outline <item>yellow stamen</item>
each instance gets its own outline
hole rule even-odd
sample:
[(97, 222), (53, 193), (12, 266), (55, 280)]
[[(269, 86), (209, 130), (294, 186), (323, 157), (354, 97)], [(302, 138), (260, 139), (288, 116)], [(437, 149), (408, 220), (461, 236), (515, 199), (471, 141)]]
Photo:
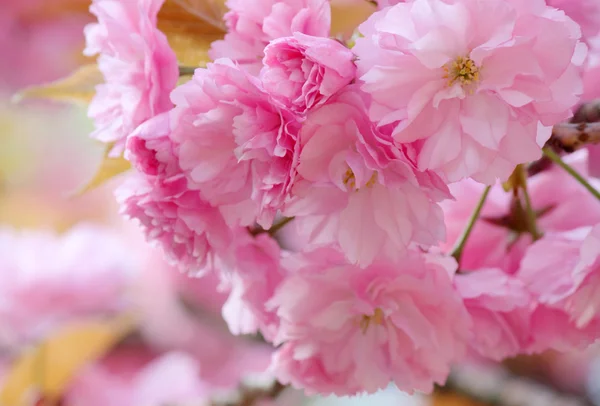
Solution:
[(480, 69), (470, 57), (458, 57), (453, 62), (449, 63), (443, 67), (445, 73), (443, 77), (448, 80), (448, 87), (452, 86), (457, 82), (464, 87), (468, 87), (480, 80)]
[(352, 190), (354, 190), (356, 186), (356, 182), (354, 173), (353, 172), (350, 168), (348, 168), (343, 177), (343, 183), (347, 186)]
[(375, 308), (373, 315), (369, 316), (367, 315), (363, 315), (360, 321), (360, 325), (361, 331), (365, 334), (371, 322), (375, 323), (377, 325), (382, 325), (384, 321), (385, 316), (383, 312), (380, 308)]
[[(358, 191), (358, 189), (356, 186), (356, 181), (355, 176), (352, 169), (348, 168), (344, 174), (342, 179), (344, 184), (351, 190)], [(369, 180), (364, 185), (369, 188), (375, 185), (377, 181), (377, 172), (374, 172)]]

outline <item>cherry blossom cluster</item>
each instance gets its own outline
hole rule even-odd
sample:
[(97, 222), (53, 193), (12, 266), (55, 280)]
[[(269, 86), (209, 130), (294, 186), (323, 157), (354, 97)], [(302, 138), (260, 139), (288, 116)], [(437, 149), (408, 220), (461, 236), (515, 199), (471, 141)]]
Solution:
[[(165, 35), (157, 29), (157, 14), (164, 0), (95, 0), (91, 10), (99, 19), (86, 30), (88, 54), (99, 54), (99, 65), (107, 81), (99, 88), (89, 112), (97, 127), (94, 137), (115, 143), (114, 153), (123, 152), (134, 168), (117, 194), (124, 215), (138, 221), (150, 242), (161, 247), (169, 259), (186, 273), (217, 276), (230, 296), (221, 311), (234, 334), (258, 334), (277, 347), (271, 366), (279, 381), (312, 393), (346, 395), (376, 391), (392, 383), (404, 391), (431, 391), (435, 383), (444, 384), (452, 365), (470, 355), (498, 360), (518, 354), (586, 347), (600, 336), (600, 202), (562, 168), (552, 165), (520, 183), (515, 180), (540, 158), (554, 126), (571, 118), (584, 90), (584, 78), (592, 70), (593, 38), (600, 29), (600, 5), (593, 1), (497, 0), (438, 0), (382, 1), (349, 40), (330, 37), (331, 12), (328, 0), (227, 0), (226, 35), (209, 49), (213, 61), (176, 85), (180, 67)], [(572, 158), (590, 187), (586, 151)]]
[[(19, 231), (5, 226), (0, 227), (0, 350), (0, 386), (3, 396), (14, 384), (9, 377), (19, 360), (35, 347), (54, 339), (54, 346), (47, 346), (48, 356), (60, 361), (60, 335), (66, 330), (97, 322), (108, 322), (124, 316), (131, 319), (131, 330), (126, 338), (90, 361), (70, 378), (59, 400), (68, 405), (102, 405), (129, 406), (133, 405), (192, 404), (206, 402), (218, 391), (235, 388), (246, 375), (260, 373), (269, 366), (271, 351), (266, 345), (232, 336), (224, 323), (215, 323), (228, 294), (218, 292), (219, 278), (215, 275), (201, 279), (191, 279), (173, 269), (163, 261), (160, 254), (146, 245), (137, 231), (81, 223), (62, 235), (50, 231), (36, 230)], [(40, 387), (28, 389), (27, 398), (38, 404), (44, 404)], [(62, 366), (61, 361), (47, 367), (48, 374), (58, 374)], [(70, 362), (77, 362), (82, 353), (76, 350), (68, 354)]]

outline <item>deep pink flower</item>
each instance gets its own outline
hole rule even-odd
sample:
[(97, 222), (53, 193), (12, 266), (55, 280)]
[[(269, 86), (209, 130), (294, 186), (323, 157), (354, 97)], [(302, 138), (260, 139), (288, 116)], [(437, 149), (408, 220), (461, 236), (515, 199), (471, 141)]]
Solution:
[(91, 136), (101, 141), (115, 143), (114, 153), (122, 152), (126, 138), (135, 128), (146, 120), (171, 108), (169, 94), (176, 84), (178, 77), (178, 67), (176, 58), (165, 37), (156, 27), (157, 15), (164, 0), (146, 0), (132, 1), (110, 0), (94, 0), (90, 8), (91, 12), (98, 17), (98, 23), (89, 24), (85, 30), (87, 45), (85, 52), (88, 57), (99, 53), (98, 64), (105, 78), (105, 83), (97, 87), (97, 92), (89, 108), (88, 114), (94, 120), (96, 129)]
[(298, 176), (293, 191), (294, 197), (284, 211), (287, 216), (297, 216), (294, 225), (314, 243), (338, 242), (352, 264), (368, 265), (381, 251), (395, 258), (412, 242), (431, 245), (444, 238), (443, 220), (440, 209), (435, 202), (439, 195), (445, 195), (446, 186), (434, 182), (425, 174), (416, 174), (409, 162), (391, 140), (378, 132), (367, 118), (363, 98), (357, 88), (352, 86), (309, 114), (303, 125), (300, 135), (302, 146), (297, 170)]
[(550, 126), (569, 117), (582, 89), (577, 65), (583, 62), (585, 47), (579, 43), (580, 29), (572, 20), (546, 6), (543, 1), (469, 0), (462, 1), (414, 0), (389, 7), (375, 13), (358, 28), (364, 37), (358, 38), (353, 50), (358, 56), (357, 64), (363, 83), (362, 89), (373, 97), (369, 116), (381, 126), (390, 126), (395, 139), (403, 143), (412, 143), (420, 169), (432, 169), (444, 174), (449, 182), (469, 176), (491, 185), (497, 178), (506, 179), (517, 164), (537, 159), (540, 155), (540, 148), (550, 135)]
[(309, 36), (298, 32), (292, 37), (286, 37), (274, 40), (265, 49), (264, 67), (260, 76), (266, 90), (281, 103), (291, 110), (299, 114), (305, 114), (307, 110), (324, 103), (334, 94), (355, 79), (356, 68), (353, 62), (354, 54), (340, 42), (327, 38)]
[(318, 37), (329, 37), (331, 14), (328, 0), (262, 0), (258, 3), (245, 0), (228, 0), (226, 4), (230, 10), (225, 16), (228, 32), (223, 40), (213, 42), (209, 54), (212, 59), (229, 58), (236, 62), (253, 74), (257, 75), (262, 67), (262, 60), (265, 48), (270, 41), (283, 37), (288, 37), (297, 32)]
[(272, 104), (258, 80), (228, 60), (221, 60), (208, 65), (207, 69), (197, 69), (193, 79), (175, 90), (172, 97), (177, 106), (172, 113), (177, 125), (170, 137), (179, 144), (179, 164), (187, 176), (191, 186), (201, 191), (203, 197), (214, 206), (218, 206), (224, 214), (229, 224), (252, 225), (256, 219), (263, 227), (268, 228), (290, 192), (297, 164), (299, 149), (297, 133), (299, 124), (293, 114)]
[(137, 266), (135, 255), (128, 250), (117, 235), (107, 229), (90, 225), (79, 225), (62, 236), (46, 231), (18, 231), (10, 229), (0, 230), (0, 333), (0, 346), (23, 346), (44, 338), (56, 328), (66, 323), (84, 318), (114, 314), (123, 310), (127, 303), (122, 293), (126, 289)]
[(456, 275), (454, 283), (474, 323), (473, 332), (473, 338), (470, 342), (470, 347), (484, 357), (499, 360), (519, 354), (526, 349), (530, 342), (530, 320), (533, 304), (530, 295), (521, 281), (497, 269), (481, 269), (477, 271)]
[(443, 383), (448, 375), (450, 363), (460, 358), (463, 354), (471, 325), (470, 319), (451, 282), (456, 263), (449, 268), (446, 262), (411, 251), (400, 264), (377, 261), (365, 269), (348, 264), (338, 252), (331, 248), (324, 248), (295, 258), (289, 275), (278, 290), (270, 305), (276, 307), (281, 324), (276, 343), (284, 343), (274, 360), (274, 368), (280, 381), (304, 389), (308, 393), (351, 395), (364, 391), (371, 393), (388, 386), (391, 380), (400, 389), (407, 392), (432, 390), (434, 382)]
[[(531, 236), (527, 233), (523, 209), (514, 205), (511, 192), (505, 192), (500, 185), (495, 185), (486, 201), (480, 219), (475, 225), (461, 258), (461, 268), (467, 270), (476, 270), (482, 268), (498, 268), (510, 274), (516, 272), (527, 248), (532, 242)], [(542, 232), (563, 232), (600, 222), (600, 206), (595, 198), (583, 187), (561, 168), (554, 166), (528, 179), (528, 188), (532, 204), (538, 215), (537, 224)], [(447, 240), (441, 247), (450, 251), (464, 229), (466, 223), (483, 191), (484, 186), (471, 180), (465, 180), (451, 186), (451, 191), (457, 200), (441, 202), (447, 233)], [(587, 176), (587, 155), (582, 151), (565, 157), (566, 161), (591, 182), (595, 187), (600, 187), (600, 182)]]
[(198, 191), (186, 190), (185, 178), (164, 182), (165, 187), (156, 188), (147, 178), (139, 174), (133, 174), (120, 186), (116, 193), (117, 199), (121, 205), (121, 212), (125, 217), (137, 220), (150, 243), (162, 248), (169, 260), (183, 271), (192, 274), (212, 269), (227, 257), (228, 248), (236, 233), (246, 233), (245, 229), (230, 228), (225, 222), (220, 212), (202, 199)]
[(193, 273), (227, 263), (231, 243), (238, 236), (247, 234), (246, 228), (227, 224), (223, 214), (231, 208), (211, 205), (198, 190), (190, 188), (188, 180), (179, 165), (179, 145), (172, 140), (172, 132), (179, 125), (172, 111), (154, 117), (139, 126), (129, 138), (125, 155), (138, 171), (129, 176), (117, 191), (117, 198), (121, 205), (121, 212), (127, 217), (138, 221), (149, 241), (163, 249), (171, 261), (177, 264), (183, 271)]

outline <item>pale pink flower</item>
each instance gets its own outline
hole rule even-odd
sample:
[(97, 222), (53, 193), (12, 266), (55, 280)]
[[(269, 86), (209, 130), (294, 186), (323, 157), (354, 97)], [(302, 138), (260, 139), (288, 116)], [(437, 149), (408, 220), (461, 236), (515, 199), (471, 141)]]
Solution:
[(333, 39), (309, 36), (298, 32), (292, 37), (286, 37), (274, 40), (265, 49), (264, 67), (260, 76), (266, 90), (281, 103), (292, 111), (303, 115), (310, 109), (324, 103), (334, 94), (355, 79), (356, 68), (353, 62), (354, 54), (343, 44)]
[(300, 135), (302, 146), (297, 170), (298, 176), (293, 191), (294, 198), (288, 203), (284, 212), (287, 216), (297, 216), (293, 224), (304, 234), (309, 235), (312, 243), (337, 242), (351, 262), (365, 267), (382, 251), (394, 258), (401, 254), (411, 242), (430, 245), (444, 238), (442, 212), (435, 202), (441, 195), (446, 196), (447, 188), (440, 182), (431, 182), (436, 175), (416, 174), (409, 162), (391, 139), (379, 133), (366, 117), (365, 104), (362, 96), (356, 87), (352, 86), (309, 114), (303, 125)]
[(530, 320), (533, 304), (531, 297), (522, 282), (498, 269), (483, 269), (455, 276), (454, 283), (473, 321), (473, 338), (470, 342), (470, 347), (484, 357), (499, 360), (519, 354), (530, 344)]
[(539, 353), (550, 350), (562, 352), (568, 352), (584, 350), (596, 341), (600, 335), (600, 320), (596, 318), (592, 320), (585, 326), (577, 326), (576, 322), (571, 318), (569, 314), (560, 308), (539, 304), (534, 310), (531, 318), (530, 329), (532, 336), (532, 341), (526, 353)]
[(172, 96), (176, 107), (172, 113), (177, 125), (170, 137), (179, 144), (179, 163), (190, 183), (190, 187), (197, 188), (208, 202), (222, 211), (229, 224), (252, 225), (256, 219), (261, 226), (268, 228), (290, 192), (299, 154), (298, 121), (292, 113), (273, 104), (258, 80), (228, 60), (219, 60), (208, 65), (207, 69), (197, 69), (193, 79), (176, 89)]
[(187, 404), (193, 402), (205, 402), (208, 397), (208, 389), (206, 385), (199, 377), (200, 364), (187, 354), (175, 351), (163, 355), (141, 366), (135, 365), (129, 366), (134, 370), (125, 375), (122, 370), (115, 370), (111, 366), (100, 363), (90, 365), (77, 375), (74, 380), (69, 386), (65, 398), (68, 404), (76, 406), (102, 406), (106, 405), (117, 406), (155, 406), (169, 404)]
[(600, 302), (598, 298), (600, 291), (600, 226), (590, 228), (583, 228), (567, 233), (550, 233), (529, 247), (516, 276), (524, 282), (527, 288), (539, 304), (533, 315), (531, 331), (534, 336), (532, 350), (538, 351), (550, 348), (560, 351), (583, 349), (600, 337)]
[(265, 48), (270, 41), (283, 37), (288, 37), (297, 32), (318, 37), (329, 37), (331, 14), (329, 0), (262, 0), (258, 3), (245, 0), (228, 0), (226, 3), (230, 11), (225, 16), (228, 32), (223, 40), (213, 42), (209, 54), (212, 59), (229, 58), (241, 65), (251, 73), (257, 75), (260, 71)]
[(18, 231), (10, 229), (0, 229), (0, 320), (0, 346), (19, 346), (28, 344), (45, 337), (50, 332), (65, 323), (85, 318), (113, 315), (123, 310), (128, 303), (125, 293), (137, 265), (136, 258), (123, 244), (117, 235), (101, 227), (89, 225), (79, 225), (62, 236), (48, 231)]
[(240, 241), (234, 249), (234, 271), (225, 276), (231, 287), (231, 292), (228, 300), (223, 307), (223, 316), (233, 334), (254, 334), (259, 331), (268, 340), (272, 340), (278, 328), (278, 319), (273, 311), (266, 308), (266, 304), (273, 296), (285, 275), (280, 265), (281, 250), (277, 242), (267, 234), (263, 233), (255, 237), (250, 236)]
[[(383, 9), (387, 7), (393, 6), (399, 3), (408, 2), (405, 0), (377, 0), (377, 7), (379, 10)], [(412, 0), (408, 0), (409, 1), (413, 1)]]
[(274, 358), (274, 369), (280, 381), (304, 389), (308, 393), (351, 395), (364, 391), (371, 393), (386, 387), (392, 382), (403, 391), (431, 391), (435, 382), (442, 384), (447, 377), (451, 363), (463, 356), (471, 325), (471, 321), (451, 281), (457, 263), (450, 270), (445, 262), (411, 251), (400, 264), (378, 261), (365, 269), (348, 264), (334, 248), (323, 248), (294, 259), (294, 268), (278, 290), (270, 305), (275, 307), (282, 323), (275, 344), (284, 343)]
[[(512, 192), (505, 192), (499, 184), (492, 188), (479, 219), (476, 224), (466, 245), (461, 258), (461, 268), (465, 270), (476, 270), (482, 268), (498, 268), (510, 274), (515, 273), (526, 250), (533, 240), (528, 233), (523, 210), (512, 202)], [(528, 188), (533, 207), (538, 215), (537, 224), (542, 232), (563, 232), (600, 222), (600, 206), (595, 198), (583, 187), (561, 168), (554, 166), (535, 175), (528, 180)], [(467, 221), (483, 192), (484, 186), (471, 180), (464, 180), (449, 187), (457, 200), (441, 202), (447, 233), (446, 242), (441, 246), (447, 251), (451, 250), (465, 227)], [(587, 156), (584, 150), (565, 157), (566, 161), (591, 182), (595, 187), (600, 187), (600, 182), (587, 176)]]
[(144, 264), (144, 271), (132, 290), (132, 298), (139, 321), (140, 331), (145, 343), (156, 351), (183, 351), (193, 357), (201, 365), (198, 373), (202, 379), (216, 388), (235, 388), (243, 378), (252, 373), (261, 373), (267, 369), (271, 358), (272, 348), (268, 345), (243, 338), (232, 336), (221, 316), (221, 308), (227, 299), (227, 292), (223, 290), (219, 275), (212, 273), (205, 275), (201, 278), (183, 276), (154, 255), (149, 255)]
[(600, 310), (600, 224), (589, 230), (581, 229), (566, 235), (549, 234), (535, 243), (528, 249), (517, 275), (527, 284), (527, 288), (535, 294), (540, 303), (560, 308), (566, 311), (578, 327), (585, 327), (592, 319), (597, 318)]
[(89, 24), (85, 30), (87, 45), (84, 53), (89, 56), (99, 54), (98, 65), (105, 78), (105, 83), (97, 87), (95, 96), (89, 108), (88, 114), (94, 120), (96, 128), (91, 136), (101, 141), (115, 143), (114, 153), (122, 152), (126, 138), (135, 128), (146, 120), (171, 108), (169, 94), (176, 84), (178, 77), (178, 67), (176, 57), (164, 34), (157, 29), (157, 14), (165, 0), (146, 0), (132, 1), (110, 0), (94, 0), (90, 8), (91, 12), (98, 17), (98, 23)]
[(357, 65), (363, 84), (362, 89), (371, 95), (370, 117), (381, 126), (389, 127), (395, 139), (402, 143), (412, 143), (419, 168), (437, 170), (451, 182), (471, 177), (492, 185), (497, 178), (507, 179), (516, 164), (538, 159), (541, 145), (549, 138), (552, 125), (569, 117), (582, 89), (578, 68), (585, 56), (585, 46), (579, 43), (580, 29), (570, 18), (544, 5), (544, 1), (468, 0), (462, 1), (414, 0), (389, 7), (375, 13), (358, 28), (364, 37), (358, 38), (353, 49), (357, 56)]
[(600, 32), (600, 3), (595, 0), (546, 0), (549, 6), (563, 10), (567, 16), (568, 16), (580, 25), (584, 38), (592, 38)]

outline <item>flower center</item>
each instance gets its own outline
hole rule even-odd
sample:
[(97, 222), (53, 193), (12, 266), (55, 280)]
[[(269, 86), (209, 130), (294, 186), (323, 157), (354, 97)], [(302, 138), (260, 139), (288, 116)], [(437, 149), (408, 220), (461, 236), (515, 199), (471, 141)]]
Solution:
[(371, 323), (375, 323), (377, 325), (382, 325), (384, 320), (385, 316), (381, 308), (375, 308), (373, 315), (369, 316), (364, 314), (361, 319), (359, 324), (362, 332), (365, 334), (368, 328)]
[[(352, 169), (348, 168), (344, 174), (342, 178), (344, 184), (348, 189), (350, 191), (357, 191), (360, 189), (356, 187), (356, 179)], [(369, 180), (364, 184), (368, 188), (373, 187), (377, 181), (378, 176), (377, 172), (373, 172), (373, 173)]]
[(479, 81), (480, 77), (480, 69), (470, 57), (459, 57), (454, 60), (443, 67), (445, 73), (443, 77), (448, 80), (448, 87), (452, 86), (458, 81), (462, 87), (467, 87)]
[(350, 190), (354, 190), (356, 187), (356, 181), (355, 176), (353, 172), (349, 167), (343, 176), (343, 182)]

